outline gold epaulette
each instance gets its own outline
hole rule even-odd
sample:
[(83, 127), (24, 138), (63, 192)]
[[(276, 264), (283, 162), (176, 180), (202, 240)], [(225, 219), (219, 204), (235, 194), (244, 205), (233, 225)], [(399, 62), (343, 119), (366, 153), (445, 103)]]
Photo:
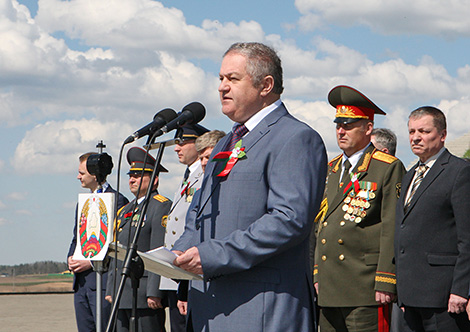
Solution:
[(395, 161), (397, 158), (391, 155), (381, 151), (377, 150), (372, 156), (372, 158), (389, 164)]
[(168, 201), (168, 198), (165, 197), (159, 194), (152, 197), (154, 198), (154, 199), (162, 203)]

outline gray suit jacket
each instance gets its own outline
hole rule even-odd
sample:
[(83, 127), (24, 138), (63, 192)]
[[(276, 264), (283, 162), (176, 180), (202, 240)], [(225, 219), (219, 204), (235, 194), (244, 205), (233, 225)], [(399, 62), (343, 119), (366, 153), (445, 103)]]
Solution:
[(428, 172), (414, 195), (407, 213), (404, 213), (404, 201), (415, 171), (416, 165), (404, 176), (402, 183), (402, 194), (397, 204), (396, 217), (395, 246), (395, 256), (397, 280), (397, 290), (399, 303), (408, 306), (430, 308), (447, 308), (450, 293), (467, 298), (469, 294), (470, 270), (470, 163), (454, 156), (445, 150)]
[[(210, 162), (206, 169), (203, 183), (188, 214), (185, 232), (175, 245), (175, 249), (182, 250), (197, 246), (200, 254), (204, 275), (204, 281), (192, 281), (189, 292), (189, 317), (195, 331), (311, 331), (313, 327), (313, 295), (311, 272), (308, 259), (309, 244), (308, 237), (323, 194), (327, 164), (325, 148), (321, 137), (312, 129), (289, 114), (283, 104), (267, 116), (243, 138), (241, 145), (245, 147), (246, 159), (238, 160), (229, 175), (223, 178), (215, 176), (223, 165), (219, 162)], [(227, 135), (214, 149), (213, 156), (224, 148), (231, 135)]]

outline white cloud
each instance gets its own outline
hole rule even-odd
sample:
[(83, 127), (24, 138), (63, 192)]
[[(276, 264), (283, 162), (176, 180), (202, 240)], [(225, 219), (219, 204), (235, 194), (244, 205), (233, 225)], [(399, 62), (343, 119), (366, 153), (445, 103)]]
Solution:
[(165, 50), (183, 54), (189, 57), (210, 57), (219, 59), (224, 49), (235, 40), (242, 40), (246, 39), (259, 40), (265, 36), (259, 23), (243, 21), (237, 25), (230, 22), (226, 24), (211, 20), (204, 20), (201, 27), (188, 24), (182, 11), (175, 8), (166, 8), (160, 2), (147, 0), (103, 0), (98, 2), (93, 0), (75, 1), (40, 0), (38, 14), (35, 19), (47, 32), (64, 31), (69, 37), (83, 40), (90, 45), (101, 45), (118, 49), (137, 50), (142, 57), (142, 52), (148, 55), (150, 50)]
[(468, 2), (459, 0), (439, 1), (419, 0), (414, 1), (400, 0), (391, 1), (383, 0), (364, 0), (359, 3), (353, 0), (296, 0), (295, 4), (298, 10), (303, 15), (299, 21), (299, 26), (305, 30), (313, 30), (323, 26), (327, 23), (348, 27), (359, 25), (369, 26), (372, 30), (379, 31), (384, 34), (423, 34), (455, 38), (461, 36), (466, 37), (470, 36), (470, 23), (468, 19)]
[(15, 152), (12, 163), (17, 171), (29, 174), (39, 174), (59, 172), (69, 172), (76, 169), (78, 156), (86, 151), (95, 151), (95, 145), (102, 139), (107, 146), (106, 151), (110, 151), (111, 155), (117, 156), (119, 152), (119, 146), (129, 134), (133, 132), (128, 124), (116, 122), (101, 122), (95, 119), (89, 120), (81, 120), (51, 121), (35, 126), (32, 130), (28, 131), (23, 139), (18, 145)]
[(12, 200), (19, 201), (25, 200), (28, 194), (29, 193), (23, 192), (12, 192), (8, 194), (7, 193), (6, 197)]
[(9, 223), (8, 220), (2, 217), (0, 217), (0, 226), (1, 226), (5, 225)]

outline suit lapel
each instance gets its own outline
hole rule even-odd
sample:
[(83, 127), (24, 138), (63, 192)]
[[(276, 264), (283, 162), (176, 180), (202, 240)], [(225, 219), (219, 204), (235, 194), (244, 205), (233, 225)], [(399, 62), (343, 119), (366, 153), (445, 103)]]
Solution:
[[(359, 181), (366, 176), (370, 162), (371, 157), (375, 150), (374, 146), (370, 145), (364, 152), (360, 159), (352, 171), (352, 173), (357, 175), (357, 180)], [(350, 181), (344, 183), (342, 187), (334, 190), (338, 190), (337, 191), (329, 205), (328, 211), (325, 218), (329, 216), (340, 204), (348, 193), (354, 189), (354, 187), (351, 183), (351, 179)], [(340, 171), (333, 174), (335, 174), (332, 180), (333, 185), (339, 183), (339, 177), (341, 173)], [(349, 186), (348, 190), (345, 193), (344, 190)], [(331, 179), (328, 179), (329, 184)], [(338, 188), (338, 186), (335, 187)]]
[[(230, 139), (231, 135), (226, 135), (216, 146), (211, 155), (211, 159), (206, 169), (206, 174), (200, 190), (202, 190), (200, 198), (199, 212), (198, 216), (202, 212), (203, 208), (212, 195), (212, 194), (221, 181), (226, 179), (226, 177), (220, 177), (216, 176), (224, 167), (223, 163), (216, 162), (212, 162), (212, 157), (222, 150), (227, 144), (227, 141)], [(282, 104), (270, 113), (251, 131), (242, 139), (242, 146), (245, 147), (245, 153), (248, 153), (258, 141), (270, 131), (270, 127), (276, 123), (281, 117), (288, 114), (285, 106)], [(236, 168), (235, 164), (234, 168)]]
[[(412, 210), (414, 206), (421, 196), (426, 190), (434, 181), (444, 170), (449, 161), (450, 154), (446, 149), (439, 158), (435, 162), (434, 164), (425, 176), (423, 180), (416, 191), (410, 203), (410, 205), (406, 212), (405, 216)], [(410, 182), (411, 184), (411, 179)]]

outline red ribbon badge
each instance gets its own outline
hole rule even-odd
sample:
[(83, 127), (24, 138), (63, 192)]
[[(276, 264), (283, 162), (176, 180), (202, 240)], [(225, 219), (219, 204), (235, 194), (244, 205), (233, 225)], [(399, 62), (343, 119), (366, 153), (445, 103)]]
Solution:
[(225, 151), (217, 153), (213, 158), (212, 161), (224, 162), (225, 164), (224, 169), (215, 176), (222, 177), (227, 176), (230, 172), (239, 159), (246, 158), (246, 153), (244, 152), (245, 148), (241, 146), (243, 140), (239, 140), (236, 144), (234, 149), (231, 151)]

